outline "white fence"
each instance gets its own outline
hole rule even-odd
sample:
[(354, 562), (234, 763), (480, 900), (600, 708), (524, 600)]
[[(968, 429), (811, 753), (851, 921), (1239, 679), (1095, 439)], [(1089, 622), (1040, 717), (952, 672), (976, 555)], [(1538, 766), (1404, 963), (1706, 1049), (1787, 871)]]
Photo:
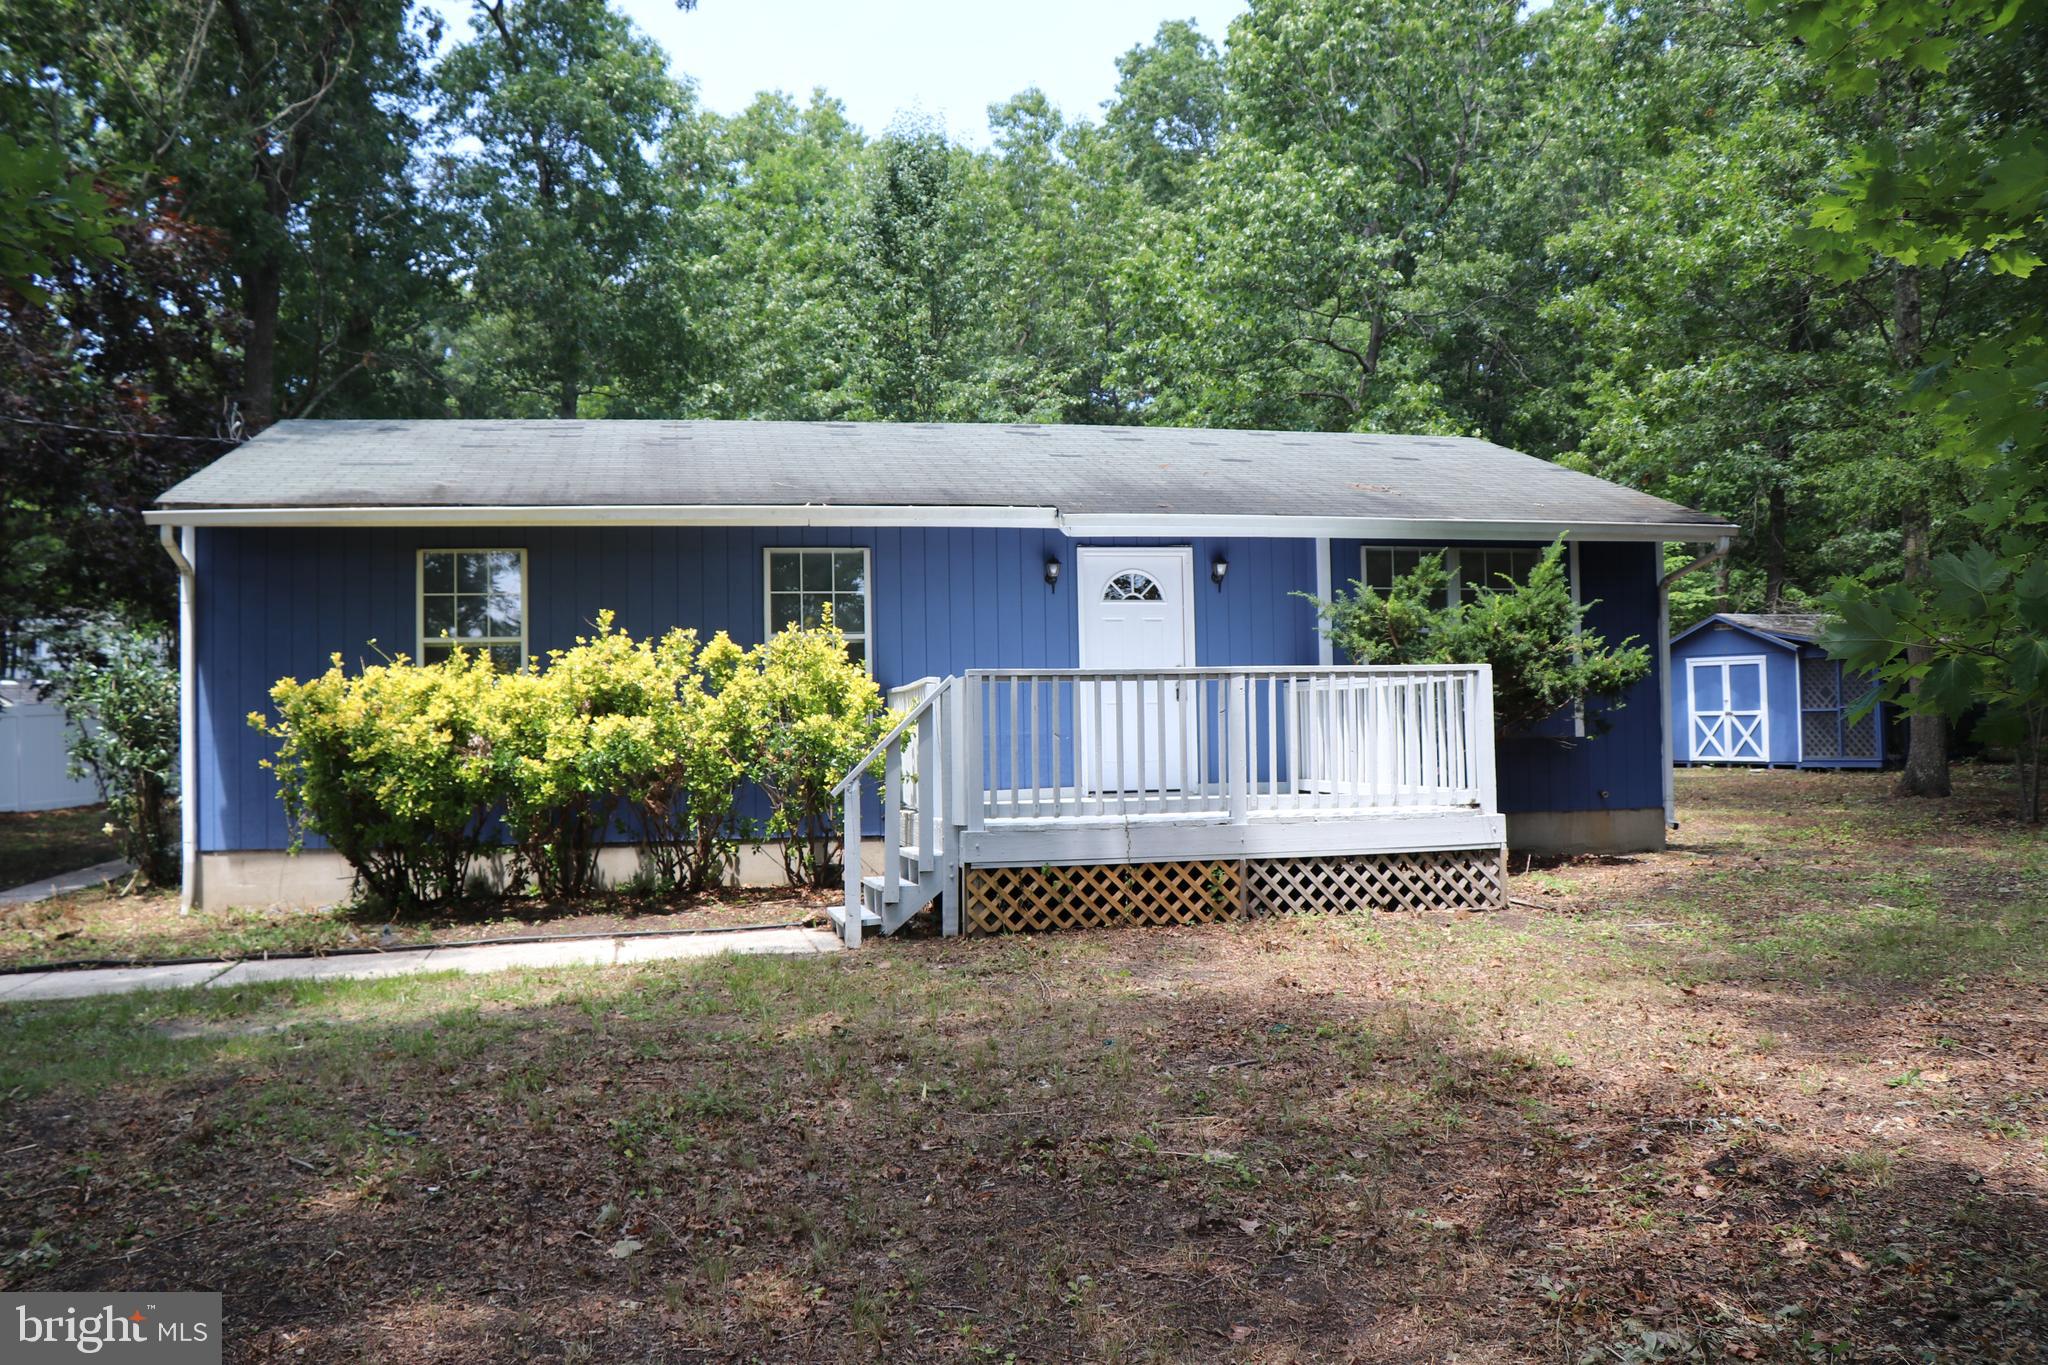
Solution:
[(68, 763), (67, 746), (69, 725), (65, 710), (57, 703), (35, 700), (34, 689), (18, 684), (0, 682), (0, 811), (37, 811), (93, 804), (101, 797), (91, 778), (74, 779), (67, 776)]

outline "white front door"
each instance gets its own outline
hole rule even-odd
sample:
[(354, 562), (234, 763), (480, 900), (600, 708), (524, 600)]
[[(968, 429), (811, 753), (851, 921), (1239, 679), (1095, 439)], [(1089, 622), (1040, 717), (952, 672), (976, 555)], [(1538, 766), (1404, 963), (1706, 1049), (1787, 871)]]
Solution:
[(1766, 660), (1760, 656), (1691, 659), (1687, 662), (1690, 704), (1690, 757), (1696, 762), (1768, 763), (1769, 745), (1766, 687)]
[[(1139, 548), (1081, 547), (1077, 552), (1080, 666), (1084, 669), (1139, 673), (1192, 667), (1195, 661), (1193, 615), (1193, 553), (1190, 547)], [(1153, 679), (1084, 688), (1080, 697), (1082, 742), (1079, 771), (1082, 785), (1091, 790), (1174, 790), (1182, 786), (1181, 759), (1187, 690), (1178, 681)]]

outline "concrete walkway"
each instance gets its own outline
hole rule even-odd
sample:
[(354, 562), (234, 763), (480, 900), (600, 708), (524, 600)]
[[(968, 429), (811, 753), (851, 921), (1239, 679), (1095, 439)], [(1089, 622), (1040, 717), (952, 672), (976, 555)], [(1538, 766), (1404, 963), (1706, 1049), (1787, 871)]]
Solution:
[(501, 970), (579, 965), (602, 966), (736, 954), (807, 955), (841, 950), (841, 940), (825, 930), (794, 927), (760, 930), (698, 933), (505, 945), (454, 945), (367, 954), (41, 972), (0, 976), (0, 1005), (25, 1001), (63, 999), (182, 987), (222, 987), (289, 979), (374, 978), (428, 972), (482, 973)]
[(57, 895), (69, 893), (100, 885), (131, 872), (134, 866), (125, 860), (115, 859), (53, 877), (0, 891), (0, 905), (37, 903)]

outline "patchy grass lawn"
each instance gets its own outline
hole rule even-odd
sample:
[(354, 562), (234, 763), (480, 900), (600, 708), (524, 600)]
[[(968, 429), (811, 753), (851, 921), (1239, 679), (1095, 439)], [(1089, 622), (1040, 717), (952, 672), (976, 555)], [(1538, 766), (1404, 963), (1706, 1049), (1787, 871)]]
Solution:
[(2048, 863), (2039, 834), (2012, 825), (1999, 775), (1967, 774), (1951, 802), (1893, 803), (1882, 776), (1712, 772), (1681, 775), (1682, 842), (1665, 856), (1572, 862), (1516, 877), (1515, 895), (1546, 907), (1493, 916), (1306, 917), (1215, 928), (879, 944), (850, 956), (258, 988), (0, 1009), (0, 1286), (225, 1289), (230, 1360), (467, 1362), (752, 1359), (1424, 1361), (2030, 1360), (2048, 1343)]
[(733, 891), (690, 897), (646, 898), (617, 894), (563, 907), (519, 898), (464, 906), (453, 913), (424, 919), (393, 920), (386, 913), (354, 906), (180, 911), (177, 892), (122, 895), (110, 886), (25, 906), (0, 906), (0, 967), (83, 961), (122, 962), (184, 958), (240, 958), (370, 947), (391, 948), (509, 936), (667, 932), (818, 921), (831, 896), (778, 889)]
[(103, 832), (107, 817), (103, 804), (49, 811), (0, 813), (0, 889), (15, 887), (104, 862), (120, 855), (115, 840)]

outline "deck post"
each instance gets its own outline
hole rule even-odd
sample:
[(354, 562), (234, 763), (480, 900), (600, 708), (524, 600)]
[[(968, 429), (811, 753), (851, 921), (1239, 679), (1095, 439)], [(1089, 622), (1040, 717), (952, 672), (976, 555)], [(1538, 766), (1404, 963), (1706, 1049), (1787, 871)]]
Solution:
[(1470, 740), (1476, 747), (1477, 794), (1480, 812), (1490, 814), (1498, 811), (1493, 678), (1490, 664), (1477, 665), (1476, 676), (1472, 679), (1473, 696), (1474, 732)]
[(856, 780), (848, 784), (844, 796), (842, 839), (843, 882), (845, 898), (843, 941), (848, 948), (857, 948), (861, 942), (863, 909), (861, 862), (861, 782)]
[(888, 746), (885, 752), (885, 775), (883, 793), (884, 835), (882, 904), (886, 907), (898, 904), (901, 899), (901, 801), (903, 785), (903, 752), (900, 740)]
[(971, 672), (962, 676), (963, 699), (966, 705), (966, 753), (964, 757), (966, 780), (964, 784), (966, 827), (969, 832), (980, 833), (984, 830), (985, 802), (984, 742), (986, 678)]
[(923, 873), (933, 869), (936, 851), (934, 841), (935, 805), (941, 798), (942, 780), (939, 775), (943, 741), (939, 736), (941, 721), (934, 713), (936, 706), (918, 718), (915, 727), (917, 750), (917, 834), (919, 871)]
[(1248, 791), (1249, 769), (1247, 709), (1249, 701), (1246, 675), (1237, 672), (1231, 676), (1226, 694), (1226, 764), (1229, 823), (1242, 825), (1248, 823)]

